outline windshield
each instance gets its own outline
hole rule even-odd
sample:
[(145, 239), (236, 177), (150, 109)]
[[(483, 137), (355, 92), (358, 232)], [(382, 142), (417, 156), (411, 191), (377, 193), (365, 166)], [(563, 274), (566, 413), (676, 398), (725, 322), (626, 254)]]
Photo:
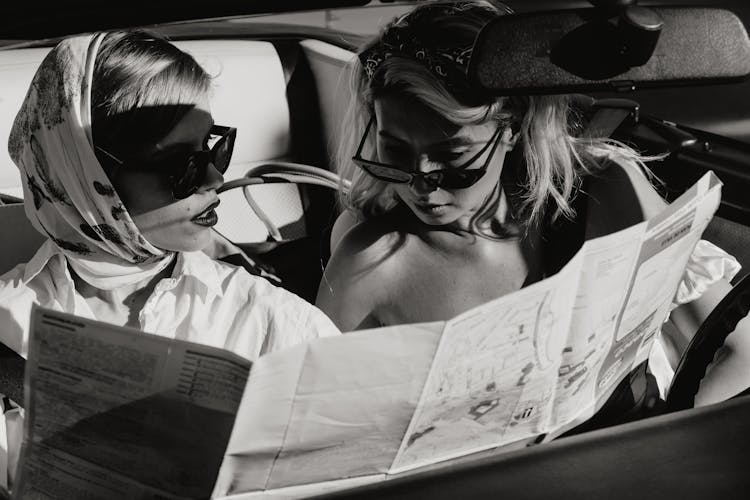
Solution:
[(306, 26), (311, 26), (362, 35), (375, 35), (387, 22), (411, 9), (416, 2), (400, 2), (396, 4), (374, 4), (361, 7), (319, 10), (293, 13), (259, 15), (235, 20), (232, 22), (245, 23), (279, 23)]

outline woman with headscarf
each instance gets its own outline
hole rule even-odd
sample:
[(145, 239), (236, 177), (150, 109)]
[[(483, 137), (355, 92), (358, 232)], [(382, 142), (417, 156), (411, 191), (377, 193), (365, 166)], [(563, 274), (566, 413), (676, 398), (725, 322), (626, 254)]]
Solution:
[[(213, 260), (200, 251), (211, 241), (211, 227), (216, 224), (217, 188), (229, 163), (236, 130), (215, 125), (209, 109), (210, 78), (193, 58), (165, 40), (145, 32), (100, 33), (67, 39), (55, 47), (40, 65), (8, 139), (10, 153), (22, 176), (26, 215), (47, 240), (28, 263), (19, 265), (0, 278), (0, 342), (25, 357), (32, 304), (120, 325), (133, 326), (145, 332), (228, 349), (251, 360), (263, 354), (316, 337), (339, 334), (336, 328), (323, 313), (298, 297), (236, 267)], [(20, 409), (5, 398), (5, 415), (0, 430), (0, 478), (13, 474), (20, 435)], [(3, 461), (3, 447), (10, 455)]]

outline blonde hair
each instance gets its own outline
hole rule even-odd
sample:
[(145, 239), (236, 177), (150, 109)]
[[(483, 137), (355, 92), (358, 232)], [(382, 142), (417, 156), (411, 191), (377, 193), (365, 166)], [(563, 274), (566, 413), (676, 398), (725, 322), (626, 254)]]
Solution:
[[(133, 152), (148, 148), (174, 128), (199, 98), (208, 97), (211, 86), (211, 78), (192, 56), (184, 52), (160, 35), (144, 30), (109, 31), (103, 40), (95, 61), (92, 90), (92, 131), (95, 145), (120, 158), (128, 158)], [(98, 151), (99, 160), (104, 164), (110, 161)]]
[[(373, 113), (374, 100), (386, 94), (395, 93), (416, 99), (457, 125), (477, 125), (492, 121), (511, 124), (520, 134), (518, 143), (523, 149), (525, 172), (519, 174), (518, 206), (513, 207), (515, 217), (525, 227), (540, 223), (549, 212), (553, 221), (561, 215), (572, 219), (576, 215), (571, 202), (584, 177), (604, 168), (608, 162), (631, 162), (645, 168), (643, 162), (652, 158), (642, 156), (630, 147), (608, 138), (579, 138), (583, 128), (582, 121), (569, 96), (535, 96), (516, 98), (489, 96), (480, 104), (463, 102), (424, 65), (412, 58), (392, 55), (381, 62), (371, 79), (357, 57), (349, 65), (350, 100), (342, 125), (342, 132), (335, 159), (336, 167), (342, 178), (351, 181), (351, 186), (347, 193), (340, 191), (340, 203), (362, 219), (371, 218), (389, 211), (399, 202), (390, 184), (374, 179), (359, 169), (351, 160), (366, 125)], [(493, 216), (497, 207), (497, 200), (487, 201), (471, 225), (476, 234), (484, 234), (478, 227)], [(492, 10), (498, 15), (507, 11), (493, 2), (478, 0), (465, 0), (451, 5), (477, 6)], [(365, 157), (377, 159), (374, 134), (370, 134), (363, 150)], [(444, 21), (440, 25), (441, 37), (451, 38), (450, 25)], [(418, 7), (393, 23), (397, 24), (412, 14), (439, 1)], [(459, 29), (466, 29), (465, 22)]]

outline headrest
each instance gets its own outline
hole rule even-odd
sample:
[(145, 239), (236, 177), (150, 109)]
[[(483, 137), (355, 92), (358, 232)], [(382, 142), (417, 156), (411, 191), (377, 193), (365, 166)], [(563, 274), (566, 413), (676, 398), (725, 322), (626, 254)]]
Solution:
[(0, 51), (0, 192), (18, 197), (23, 197), (19, 171), (13, 163), (8, 152), (7, 143), (14, 120), (28, 91), (32, 78), (50, 48), (31, 48), (24, 49)]
[(174, 44), (192, 55), (214, 79), (213, 92), (211, 99), (212, 114), (216, 123), (237, 128), (237, 140), (232, 160), (232, 165), (237, 165), (278, 158), (288, 153), (290, 141), (289, 134), (289, 109), (286, 97), (286, 83), (280, 59), (274, 47), (270, 42), (237, 40), (208, 40), (204, 41), (179, 41)]
[[(286, 85), (279, 57), (271, 43), (261, 41), (211, 40), (178, 42), (174, 44), (192, 54), (214, 79), (213, 92), (211, 100), (212, 112), (217, 123), (237, 127), (238, 133), (232, 165), (246, 165), (258, 161), (278, 158), (286, 154), (289, 148), (289, 110), (286, 99)], [(14, 119), (28, 90), (29, 85), (37, 68), (50, 49), (45, 47), (0, 51), (0, 159), (0, 192), (22, 197), (19, 173), (7, 153), (7, 142)]]

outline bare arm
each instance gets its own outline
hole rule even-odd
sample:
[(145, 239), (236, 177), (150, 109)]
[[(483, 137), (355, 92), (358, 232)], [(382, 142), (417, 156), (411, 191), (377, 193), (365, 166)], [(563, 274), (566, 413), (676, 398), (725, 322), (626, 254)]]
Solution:
[(355, 215), (350, 210), (344, 210), (337, 218), (332, 228), (330, 239), (330, 251), (333, 253), (345, 234), (358, 223)]
[(355, 230), (348, 231), (337, 246), (323, 274), (315, 303), (334, 323), (343, 332), (379, 326), (380, 322), (377, 317), (377, 310), (386, 295), (390, 280), (388, 276), (389, 262), (387, 250), (382, 242), (368, 234), (369, 227), (358, 226)]

